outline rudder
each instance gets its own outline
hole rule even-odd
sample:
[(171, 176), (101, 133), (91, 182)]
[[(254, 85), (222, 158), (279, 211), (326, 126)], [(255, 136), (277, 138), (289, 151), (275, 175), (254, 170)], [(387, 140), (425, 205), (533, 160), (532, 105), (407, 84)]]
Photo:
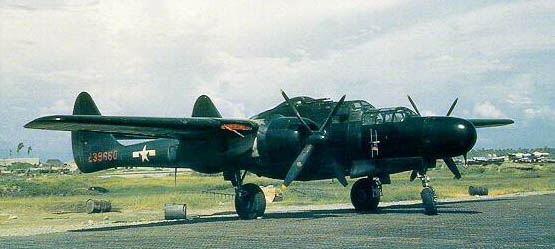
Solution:
[[(107, 161), (103, 160), (102, 154), (112, 153), (110, 158), (114, 157), (114, 151), (117, 158), (117, 149), (123, 147), (111, 134), (85, 131), (73, 131), (71, 133), (73, 156), (76, 163), (81, 172), (86, 173), (94, 172), (112, 167), (112, 165)], [(101, 115), (91, 96), (87, 92), (83, 92), (78, 95), (74, 105), (73, 115)], [(96, 160), (97, 153), (100, 153), (100, 160)]]
[(223, 117), (221, 115), (209, 97), (205, 95), (200, 95), (202, 96), (198, 97), (195, 103), (193, 108), (192, 117), (212, 117), (219, 118)]

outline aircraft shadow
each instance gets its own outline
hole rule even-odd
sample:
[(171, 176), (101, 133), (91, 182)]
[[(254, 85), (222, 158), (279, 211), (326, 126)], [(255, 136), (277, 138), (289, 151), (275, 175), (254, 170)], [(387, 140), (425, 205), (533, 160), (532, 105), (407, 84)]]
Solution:
[[(502, 198), (498, 198), (500, 199), (491, 199), (467, 200), (453, 201), (449, 201), (443, 202), (441, 201), (437, 203), (438, 206), (444, 208), (449, 208), (455, 206), (456, 204), (469, 203), (489, 202), (506, 201), (514, 201), (514, 199)], [(407, 204), (393, 205), (381, 208), (382, 210), (385, 209), (397, 209), (404, 208), (402, 209), (411, 208), (422, 208), (422, 204), (421, 203), (417, 203), (415, 204)]]
[[(418, 203), (416, 204), (408, 204), (394, 205), (380, 208), (377, 212), (357, 212), (353, 209), (338, 209), (316, 210), (312, 210), (288, 212), (273, 212), (265, 214), (263, 220), (286, 219), (317, 219), (335, 217), (340, 217), (350, 215), (369, 215), (392, 214), (422, 214), (422, 204)], [(232, 221), (245, 222), (251, 221), (242, 221), (231, 211), (227, 211), (199, 217), (191, 220), (185, 220), (163, 221), (144, 224), (134, 224), (108, 227), (90, 228), (71, 230), (68, 232), (83, 232), (106, 231), (112, 231), (139, 228), (182, 225)], [(482, 202), (511, 201), (515, 199), (485, 199), (483, 200), (468, 200), (438, 203), (439, 208), (438, 211), (439, 214), (478, 214), (483, 212), (471, 210), (465, 210), (458, 204), (465, 203)], [(219, 216), (221, 215), (232, 215), (230, 216)]]

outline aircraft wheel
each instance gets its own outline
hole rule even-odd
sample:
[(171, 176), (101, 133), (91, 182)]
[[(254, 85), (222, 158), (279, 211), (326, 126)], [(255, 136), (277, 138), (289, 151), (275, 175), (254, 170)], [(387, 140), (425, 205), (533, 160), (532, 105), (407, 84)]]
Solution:
[(371, 180), (367, 178), (357, 180), (352, 187), (350, 197), (351, 195), (351, 201), (356, 211), (373, 211), (377, 210), (380, 199), (381, 193), (381, 189)]
[(422, 190), (421, 195), (422, 200), (424, 209), (424, 213), (427, 215), (436, 215), (438, 214), (437, 207), (437, 197), (433, 188), (429, 187), (427, 187)]
[(240, 190), (236, 192), (235, 201), (235, 205), (236, 211), (238, 215), (241, 219), (247, 220), (252, 219), (263, 216), (266, 206), (266, 202), (264, 194), (262, 190), (255, 184), (250, 183), (242, 186)]

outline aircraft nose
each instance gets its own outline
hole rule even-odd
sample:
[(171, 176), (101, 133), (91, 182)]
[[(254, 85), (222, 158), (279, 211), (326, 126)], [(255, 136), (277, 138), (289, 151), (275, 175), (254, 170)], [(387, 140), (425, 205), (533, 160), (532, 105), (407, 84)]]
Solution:
[(428, 117), (424, 122), (424, 139), (425, 149), (429, 154), (441, 157), (451, 157), (465, 154), (472, 149), (475, 144), (477, 137), (476, 130), (473, 124), (464, 119), (451, 117)]
[(477, 139), (477, 133), (475, 128), (473, 124), (468, 121), (464, 119), (458, 119), (458, 118), (454, 121), (454, 125), (453, 133), (454, 143), (458, 142), (459, 145), (463, 153), (464, 154), (471, 150), (475, 144)]

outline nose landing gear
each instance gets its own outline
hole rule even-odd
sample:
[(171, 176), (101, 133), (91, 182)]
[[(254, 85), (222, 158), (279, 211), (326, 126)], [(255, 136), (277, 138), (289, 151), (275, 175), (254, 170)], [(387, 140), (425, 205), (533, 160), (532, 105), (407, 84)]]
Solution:
[(421, 196), (425, 215), (436, 215), (438, 214), (437, 207), (437, 197), (435, 191), (431, 186), (429, 183), (429, 178), (426, 174), (422, 174), (418, 173), (417, 177), (422, 181), (423, 190), (421, 192)]

